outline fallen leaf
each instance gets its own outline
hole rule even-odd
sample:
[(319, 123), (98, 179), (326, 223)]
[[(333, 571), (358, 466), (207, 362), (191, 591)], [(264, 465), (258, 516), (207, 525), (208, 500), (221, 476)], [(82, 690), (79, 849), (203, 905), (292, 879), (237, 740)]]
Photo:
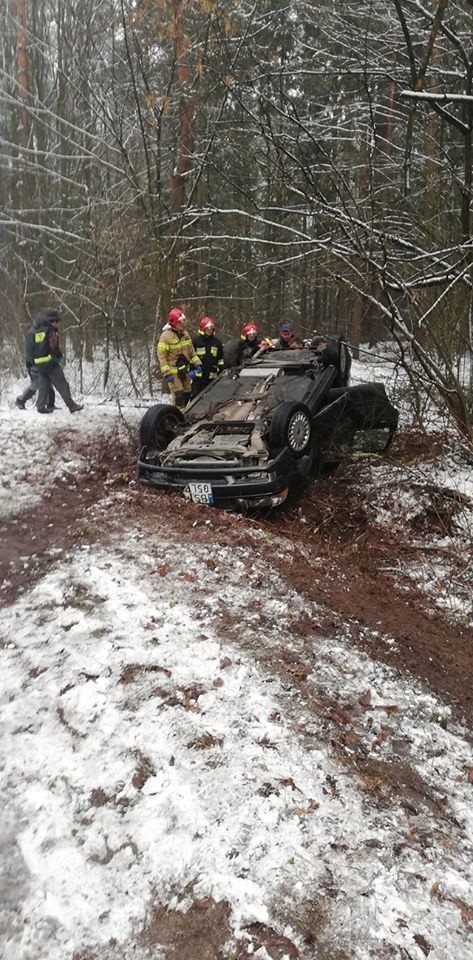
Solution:
[(353, 718), (347, 711), (338, 706), (336, 706), (331, 708), (328, 714), (328, 719), (333, 722), (337, 723), (346, 724), (350, 723)]
[(189, 749), (196, 749), (201, 750), (223, 745), (224, 739), (220, 737), (216, 737), (210, 733), (207, 733), (195, 741), (192, 742), (187, 745)]
[(462, 920), (466, 925), (471, 926), (473, 921), (473, 908), (460, 898), (443, 892), (438, 882), (434, 882), (431, 887), (430, 891), (432, 895), (442, 902), (449, 902), (456, 906), (460, 911), (460, 915)]
[(458, 901), (455, 905), (460, 906), (461, 914), (461, 918), (464, 923), (471, 926), (473, 919), (473, 909), (466, 904), (462, 903), (462, 901)]
[(432, 949), (433, 949), (426, 939), (422, 934), (415, 934), (413, 938), (415, 942), (420, 948), (424, 954), (424, 956), (428, 956)]
[(305, 680), (312, 672), (312, 668), (304, 665), (301, 663), (297, 663), (293, 664), (285, 664), (285, 671), (298, 680)]
[(295, 784), (293, 779), (289, 777), (289, 778), (280, 779), (279, 781), (282, 785), (287, 787), (291, 787), (292, 791), (298, 789)]

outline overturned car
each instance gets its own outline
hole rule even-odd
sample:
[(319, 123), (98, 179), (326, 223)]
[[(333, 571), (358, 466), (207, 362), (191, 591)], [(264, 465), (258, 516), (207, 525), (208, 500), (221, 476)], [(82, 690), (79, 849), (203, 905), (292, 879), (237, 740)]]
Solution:
[(345, 344), (335, 338), (327, 338), (323, 348), (262, 351), (241, 367), (226, 370), (190, 402), (183, 413), (174, 406), (158, 403), (146, 412), (140, 424), (141, 450), (137, 475), (142, 482), (156, 487), (180, 490), (192, 501), (236, 509), (276, 506), (284, 502), (289, 492), (318, 476), (325, 465), (337, 463), (344, 455), (359, 451), (380, 453), (387, 449), (398, 423), (398, 412), (389, 400), (380, 382), (349, 386), (350, 355)]

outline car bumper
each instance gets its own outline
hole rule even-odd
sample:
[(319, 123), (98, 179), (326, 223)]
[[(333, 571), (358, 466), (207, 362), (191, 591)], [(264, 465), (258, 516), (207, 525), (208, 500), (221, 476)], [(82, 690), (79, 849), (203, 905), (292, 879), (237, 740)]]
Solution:
[(138, 464), (138, 478), (140, 482), (157, 488), (178, 490), (185, 493), (189, 483), (202, 482), (210, 484), (212, 489), (213, 505), (220, 507), (256, 508), (277, 505), (286, 499), (290, 484), (300, 473), (302, 466), (301, 461), (295, 462), (289, 451), (284, 450), (275, 458), (260, 466), (243, 467), (212, 465), (206, 464), (199, 467), (195, 464), (187, 466), (167, 467), (152, 462), (152, 451), (149, 458), (145, 447), (141, 452)]

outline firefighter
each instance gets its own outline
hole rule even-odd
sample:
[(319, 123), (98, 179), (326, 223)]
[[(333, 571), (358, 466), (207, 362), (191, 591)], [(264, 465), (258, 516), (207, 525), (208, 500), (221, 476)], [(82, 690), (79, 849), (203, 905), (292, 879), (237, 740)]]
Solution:
[(193, 377), (203, 374), (200, 360), (196, 353), (190, 336), (185, 328), (185, 313), (179, 308), (172, 308), (168, 315), (168, 320), (163, 329), (157, 345), (157, 355), (161, 372), (170, 389), (173, 403), (180, 409), (184, 409), (191, 396), (191, 388)]
[(62, 369), (64, 360), (59, 343), (59, 326), (61, 318), (57, 311), (52, 308), (39, 314), (34, 323), (35, 328), (32, 359), (34, 368), (38, 376), (38, 386), (37, 409), (39, 413), (51, 413), (53, 409), (50, 404), (51, 385), (56, 388), (71, 413), (77, 412), (83, 409), (82, 405), (76, 403), (72, 398), (70, 388)]
[(251, 359), (260, 347), (258, 336), (259, 331), (257, 325), (251, 322), (244, 325), (242, 329), (240, 339), (239, 360), (241, 364), (246, 360)]
[(222, 342), (215, 335), (215, 321), (211, 318), (206, 316), (201, 319), (199, 326), (199, 334), (193, 338), (193, 343), (197, 357), (198, 357), (202, 367), (202, 373), (196, 375), (192, 385), (192, 394), (195, 395), (199, 392), (218, 376), (224, 367), (223, 350)]
[(266, 338), (259, 342), (259, 330), (257, 325), (253, 322), (249, 322), (243, 326), (239, 339), (233, 339), (226, 344), (224, 348), (224, 356), (225, 366), (229, 368), (241, 365), (252, 358), (259, 349), (270, 349), (272, 345), (272, 341)]

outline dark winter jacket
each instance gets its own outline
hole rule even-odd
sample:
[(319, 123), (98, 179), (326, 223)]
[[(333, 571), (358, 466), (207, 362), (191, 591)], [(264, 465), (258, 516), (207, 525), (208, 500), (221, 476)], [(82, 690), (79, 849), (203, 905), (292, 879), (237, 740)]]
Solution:
[(247, 360), (251, 359), (260, 347), (258, 340), (254, 341), (250, 341), (245, 336), (238, 339), (232, 339), (225, 344), (224, 353), (225, 366), (229, 368), (242, 365)]
[(193, 338), (194, 349), (197, 356), (202, 367), (202, 375), (198, 378), (203, 386), (206, 386), (210, 381), (215, 379), (222, 370), (224, 366), (223, 349), (222, 342), (213, 334), (209, 336), (205, 334), (199, 334)]
[(59, 333), (52, 321), (48, 318), (47, 314), (40, 314), (34, 322), (33, 365), (39, 370), (46, 369), (53, 364), (62, 362), (62, 354), (59, 345)]
[(240, 342), (240, 349), (239, 354), (241, 363), (252, 358), (256, 352), (260, 349), (260, 343), (257, 341), (251, 341), (246, 338), (242, 338)]
[(27, 331), (25, 335), (25, 363), (28, 373), (34, 365), (35, 349), (35, 336), (36, 328), (32, 325)]
[(303, 342), (299, 338), (294, 335), (289, 341), (285, 340), (280, 336), (277, 341), (275, 348), (284, 350), (291, 349), (301, 349), (303, 346)]

